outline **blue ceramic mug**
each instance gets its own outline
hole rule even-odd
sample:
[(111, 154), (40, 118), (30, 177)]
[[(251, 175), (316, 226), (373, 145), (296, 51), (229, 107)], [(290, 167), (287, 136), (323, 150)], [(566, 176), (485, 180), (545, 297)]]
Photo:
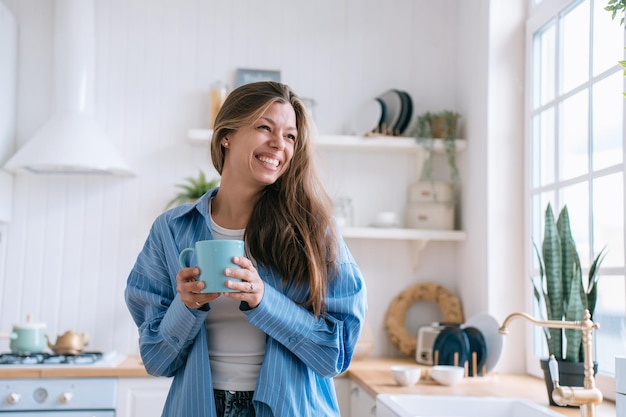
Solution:
[(195, 247), (183, 249), (179, 256), (179, 261), (181, 268), (186, 268), (192, 265), (186, 263), (186, 256), (191, 253), (195, 256), (197, 265), (200, 270), (199, 280), (205, 282), (205, 287), (201, 292), (205, 293), (228, 292), (236, 292), (236, 290), (230, 289), (225, 286), (225, 280), (242, 281), (238, 279), (227, 277), (224, 273), (224, 268), (241, 268), (232, 262), (232, 258), (236, 256), (244, 257), (244, 242), (240, 240), (207, 240), (196, 242)]

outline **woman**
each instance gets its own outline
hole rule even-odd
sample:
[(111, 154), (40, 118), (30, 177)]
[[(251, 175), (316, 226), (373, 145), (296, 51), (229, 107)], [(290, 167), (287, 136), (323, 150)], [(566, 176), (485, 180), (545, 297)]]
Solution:
[[(340, 416), (332, 378), (347, 369), (359, 335), (366, 310), (366, 294), (360, 271), (333, 224), (331, 202), (314, 171), (310, 121), (303, 103), (288, 86), (273, 81), (245, 84), (231, 92), (217, 115), (211, 146), (212, 161), (221, 178), (220, 186), (210, 191), (197, 201), (171, 209), (157, 218), (127, 282), (126, 303), (139, 329), (140, 352), (147, 371), (152, 375), (174, 377), (162, 416)], [(225, 269), (225, 274), (242, 281), (226, 283), (234, 292), (219, 294), (199, 293), (205, 284), (198, 280), (199, 270), (195, 267), (179, 269), (178, 255), (181, 250), (207, 239), (245, 239), (247, 256), (232, 259), (240, 268)]]

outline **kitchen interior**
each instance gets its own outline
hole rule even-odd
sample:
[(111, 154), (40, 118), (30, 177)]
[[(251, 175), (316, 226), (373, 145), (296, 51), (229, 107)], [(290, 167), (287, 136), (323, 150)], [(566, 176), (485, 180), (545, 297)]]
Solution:
[[(415, 285), (439, 285), (459, 300), (465, 320), (487, 316), (501, 323), (511, 312), (530, 311), (532, 293), (523, 269), (527, 238), (524, 228), (524, 105), (526, 0), (493, 1), (485, 0), (353, 0), (326, 2), (183, 0), (85, 0), (94, 13), (80, 16), (82, 33), (60, 24), (59, 5), (77, 5), (73, 0), (2, 0), (2, 58), (4, 79), (0, 144), (0, 163), (4, 163), (36, 135), (61, 107), (78, 105), (66, 97), (86, 85), (88, 108), (117, 153), (122, 168), (112, 173), (43, 173), (0, 171), (0, 334), (6, 336), (16, 326), (39, 329), (49, 337), (45, 352), (61, 353), (50, 363), (0, 365), (0, 415), (11, 415), (15, 403), (51, 404), (48, 411), (63, 410), (81, 400), (100, 411), (73, 409), (71, 416), (158, 416), (170, 381), (147, 376), (138, 358), (137, 331), (123, 300), (125, 281), (152, 223), (176, 192), (176, 184), (202, 170), (211, 178), (217, 177), (210, 161), (207, 141), (194, 135), (210, 128), (211, 90), (217, 83), (233, 88), (239, 68), (280, 73), (280, 79), (307, 99), (319, 134), (319, 168), (334, 199), (350, 199), (351, 214), (344, 238), (362, 271), (368, 290), (369, 309), (360, 352), (348, 372), (335, 380), (342, 416), (376, 415), (376, 396), (417, 393), (432, 396), (526, 396), (555, 414), (536, 415), (580, 415), (578, 409), (549, 406), (541, 379), (527, 375), (527, 362), (532, 361), (531, 327), (515, 323), (506, 337), (496, 337), (501, 347), (488, 372), (450, 387), (427, 380), (430, 366), (423, 366), (420, 384), (399, 388), (392, 379), (391, 366), (417, 363), (390, 339), (385, 319), (395, 297)], [(417, 115), (449, 108), (461, 114), (458, 153), (461, 190), (451, 231), (389, 231), (376, 225), (382, 213), (403, 224), (406, 213), (408, 189), (419, 177), (422, 153), (409, 136)], [(410, 124), (401, 137), (364, 137), (372, 122), (370, 108), (375, 98), (394, 88), (408, 93), (412, 100)], [(406, 313), (406, 328), (416, 339), (419, 329), (444, 319), (436, 301), (413, 303)], [(85, 59), (95, 63), (86, 73), (69, 68), (74, 56), (56, 46), (59, 33), (92, 43)], [(597, 415), (615, 415), (614, 399), (604, 398)], [(400, 143), (363, 151), (362, 143), (382, 140)], [(441, 153), (434, 158), (438, 175), (446, 174)], [(0, 353), (10, 352), (10, 337), (0, 337)], [(58, 76), (60, 67), (76, 77)], [(74, 356), (76, 346), (86, 356)]]

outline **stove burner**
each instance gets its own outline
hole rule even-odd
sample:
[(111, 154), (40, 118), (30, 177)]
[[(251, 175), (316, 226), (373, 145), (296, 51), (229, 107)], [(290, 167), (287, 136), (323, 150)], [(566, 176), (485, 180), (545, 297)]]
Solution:
[(103, 354), (100, 352), (82, 352), (81, 354), (75, 355), (52, 354), (46, 353), (20, 354), (16, 354), (10, 353), (0, 354), (0, 366), (5, 365), (72, 365), (91, 364), (96, 362), (102, 358)]

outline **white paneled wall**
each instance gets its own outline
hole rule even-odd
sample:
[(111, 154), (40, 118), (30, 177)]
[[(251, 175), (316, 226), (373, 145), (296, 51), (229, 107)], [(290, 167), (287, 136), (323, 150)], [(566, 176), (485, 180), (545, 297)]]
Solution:
[[(208, 127), (209, 87), (217, 79), (233, 85), (236, 68), (280, 69), (283, 81), (318, 103), (314, 111), (320, 133), (348, 134), (361, 104), (391, 88), (405, 89), (413, 96), (415, 113), (455, 107), (456, 71), (455, 0), (345, 0), (341, 1), (233, 0), (99, 0), (96, 9), (97, 50), (96, 83), (96, 117), (137, 174), (134, 178), (83, 176), (16, 176), (12, 220), (2, 237), (7, 252), (0, 259), (0, 333), (30, 315), (47, 323), (51, 336), (72, 329), (92, 335), (91, 349), (136, 353), (136, 331), (123, 301), (124, 282), (151, 224), (175, 191), (174, 185), (184, 177), (195, 174), (199, 168), (213, 172), (207, 150), (186, 143), (186, 129)], [(455, 246), (451, 244), (434, 245), (423, 252), (423, 263), (414, 271), (408, 243), (352, 241), (348, 242), (363, 269), (369, 289), (370, 319), (377, 341), (377, 355), (397, 354), (386, 340), (382, 320), (390, 298), (415, 281), (433, 279), (453, 287)], [(16, 15), (19, 26), (19, 44), (17, 145), (24, 144), (52, 113), (51, 77), (53, 0), (3, 0)], [(378, 186), (395, 181), (396, 171), (384, 168), (391, 161), (372, 157), (369, 162), (384, 178), (362, 178)], [(348, 176), (359, 165), (349, 161), (343, 168)], [(443, 269), (437, 265), (437, 257), (448, 259)], [(8, 349), (8, 342), (0, 339), (0, 352)], [(405, 197), (400, 193), (392, 197), (396, 205)], [(373, 187), (363, 187), (362, 193), (370, 192)]]

